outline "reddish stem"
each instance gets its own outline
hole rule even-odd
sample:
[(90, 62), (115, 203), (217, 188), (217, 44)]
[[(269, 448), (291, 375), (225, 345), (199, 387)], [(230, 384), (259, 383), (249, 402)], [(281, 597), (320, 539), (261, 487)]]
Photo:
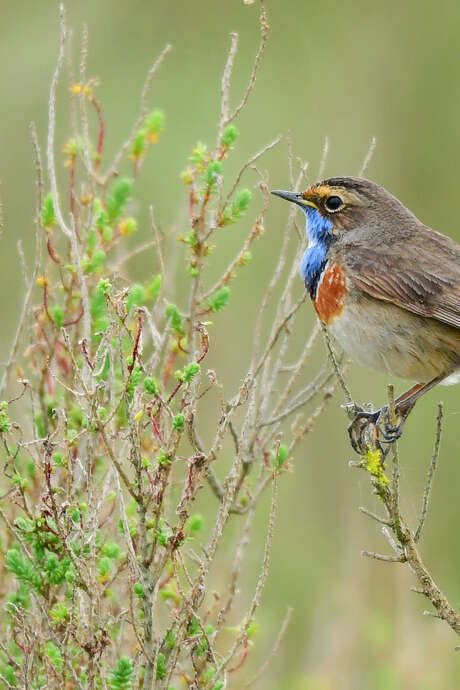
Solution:
[(43, 293), (43, 305), (47, 316), (52, 325), (56, 327), (56, 324), (49, 311), (48, 300), (48, 293), (46, 280), (45, 280), (43, 288), (44, 292)]
[(200, 356), (197, 360), (197, 363), (199, 363), (205, 358), (209, 351), (209, 336), (207, 330), (201, 323), (198, 327), (201, 337), (201, 352)]
[(175, 388), (167, 400), (167, 404), (169, 404), (174, 397), (182, 386), (183, 385), (183, 381), (179, 381)]
[(59, 265), (63, 264), (60, 258), (51, 243), (51, 233), (47, 231), (47, 238), (46, 242), (47, 248), (49, 255), (53, 262), (54, 262)]
[(64, 326), (67, 327), (71, 325), (74, 325), (80, 321), (84, 313), (83, 302), (81, 302), (80, 311), (78, 315), (74, 318), (69, 320), (64, 323)]
[(90, 102), (94, 105), (97, 115), (99, 123), (99, 128), (97, 146), (97, 157), (95, 163), (95, 170), (97, 170), (100, 164), (104, 144), (105, 132), (105, 124), (103, 119), (102, 112), (100, 104), (93, 94), (90, 98)]
[[(153, 428), (154, 432), (162, 444), (164, 443), (164, 439), (157, 422), (155, 418), (156, 415), (153, 414), (153, 403), (149, 403), (147, 407), (147, 413), (152, 423)], [(158, 410), (156, 414), (158, 414), (160, 410)]]
[(237, 665), (227, 670), (231, 673), (234, 672), (238, 670), (242, 667), (246, 660), (248, 656), (248, 643), (247, 636), (244, 641), (244, 650), (241, 658)]
[(132, 354), (132, 361), (128, 368), (129, 377), (131, 375), (138, 355), (140, 340), (144, 323), (145, 315), (143, 311), (138, 311), (138, 328)]
[(94, 366), (90, 359), (89, 354), (87, 348), (87, 344), (85, 339), (84, 338), (81, 342), (81, 349), (87, 363), (91, 370), (94, 370)]

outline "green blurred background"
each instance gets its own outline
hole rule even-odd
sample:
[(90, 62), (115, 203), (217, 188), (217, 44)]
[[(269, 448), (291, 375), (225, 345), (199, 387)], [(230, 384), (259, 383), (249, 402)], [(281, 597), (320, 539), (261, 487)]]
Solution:
[[(460, 8), (458, 2), (401, 1), (397, 2), (266, 0), (272, 33), (251, 103), (238, 122), (241, 136), (229, 169), (235, 169), (277, 134), (291, 131), (295, 152), (310, 163), (309, 178), (314, 182), (326, 134), (331, 145), (325, 175), (357, 174), (372, 136), (377, 136), (377, 148), (367, 174), (393, 191), (428, 224), (460, 240), (457, 218), (460, 82), (456, 77)], [(357, 513), (358, 505), (380, 508), (370, 496), (368, 477), (346, 467), (351, 456), (338, 396), (316, 429), (299, 448), (293, 474), (283, 479), (270, 576), (259, 617), (259, 642), (253, 654), (254, 669), (269, 650), (288, 605), (294, 606), (293, 618), (284, 643), (260, 687), (279, 690), (451, 690), (460, 686), (460, 670), (454, 634), (441, 622), (423, 615), (425, 601), (408, 590), (414, 581), (406, 567), (361, 559), (360, 549), (388, 550), (379, 529)], [(68, 22), (74, 31), (75, 54), (83, 22), (88, 24), (90, 39), (89, 73), (102, 79), (98, 91), (107, 122), (107, 150), (113, 153), (127, 134), (138, 111), (139, 95), (148, 66), (166, 41), (174, 48), (155, 80), (150, 104), (166, 111), (167, 129), (143, 169), (136, 193), (145, 220), (148, 203), (153, 203), (164, 230), (183, 229), (186, 216), (186, 194), (178, 176), (197, 140), (215, 143), (221, 75), (232, 29), (241, 33), (232, 91), (235, 103), (244, 88), (258, 41), (257, 4), (245, 6), (241, 0), (130, 0), (68, 1)], [(3, 359), (11, 340), (23, 290), (16, 245), (20, 238), (30, 254), (33, 234), (34, 178), (28, 123), (35, 120), (43, 149), (45, 142), (48, 89), (57, 54), (57, 3), (48, 0), (13, 3), (2, 0), (0, 34), (0, 175), (5, 227), (1, 243), (0, 293), (2, 326), (0, 353)], [(424, 478), (431, 450), (437, 401), (442, 397), (446, 406), (446, 429), (430, 513), (421, 550), (435, 578), (455, 607), (460, 601), (458, 526), (460, 474), (458, 428), (460, 409), (458, 388), (437, 389), (419, 403), (409, 422), (402, 446), (402, 488), (405, 514), (413, 523), (417, 518)], [(244, 370), (252, 320), (276, 259), (286, 208), (275, 199), (268, 214), (265, 236), (255, 250), (255, 260), (235, 285), (230, 310), (219, 334), (214, 368), (225, 366), (227, 389)], [(384, 397), (386, 380), (353, 367), (349, 382), (357, 399), (381, 403)], [(275, 188), (289, 187), (285, 144), (261, 163)], [(244, 228), (228, 236), (216, 254), (216, 271), (227, 263), (244, 236)], [(67, 97), (62, 86), (58, 108), (58, 145), (63, 144), (69, 132)], [(141, 257), (133, 272), (140, 275), (150, 271), (149, 257)], [(304, 307), (304, 338), (314, 320), (311, 307)], [(187, 280), (181, 271), (173, 276), (181, 291)], [(263, 543), (265, 526), (260, 520), (257, 542)], [(254, 569), (260, 561), (260, 552), (254, 552)]]

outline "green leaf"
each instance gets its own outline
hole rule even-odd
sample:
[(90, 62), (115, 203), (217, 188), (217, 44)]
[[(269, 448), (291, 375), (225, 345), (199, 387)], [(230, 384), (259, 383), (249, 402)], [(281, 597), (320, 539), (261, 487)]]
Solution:
[(196, 375), (200, 370), (200, 366), (197, 362), (193, 362), (189, 364), (184, 368), (183, 379), (185, 382), (190, 383)]
[(134, 671), (134, 666), (132, 660), (126, 656), (122, 656), (118, 661), (116, 667), (112, 672), (108, 682), (109, 686), (112, 690), (130, 690), (132, 687), (132, 679)]
[(65, 579), (66, 572), (70, 562), (69, 557), (59, 561), (59, 557), (54, 553), (47, 551), (43, 567), (48, 577), (50, 584), (59, 585), (63, 583)]
[(63, 308), (59, 305), (57, 305), (52, 308), (51, 314), (53, 321), (57, 328), (61, 328), (64, 324), (64, 313)]
[(208, 305), (212, 312), (218, 312), (222, 310), (228, 303), (230, 295), (231, 290), (228, 286), (224, 286), (217, 291), (215, 295), (208, 299)]
[(164, 130), (165, 120), (165, 116), (163, 112), (159, 110), (153, 110), (147, 117), (145, 121), (145, 125), (148, 133), (151, 137), (156, 137)]
[(162, 283), (162, 277), (159, 273), (153, 280), (146, 288), (146, 299), (155, 299), (159, 294), (161, 289)]
[(93, 320), (93, 324), (94, 332), (99, 332), (104, 331), (108, 328), (107, 308), (106, 295), (109, 288), (106, 289), (106, 285), (109, 281), (101, 280), (91, 296), (90, 301), (90, 313)]
[(169, 304), (166, 309), (166, 315), (171, 321), (171, 326), (173, 330), (176, 334), (181, 336), (185, 333), (185, 329), (184, 320), (176, 305), (172, 304)]
[(136, 134), (133, 141), (131, 145), (130, 153), (133, 158), (139, 158), (145, 155), (147, 148), (147, 129), (140, 129)]
[(140, 582), (136, 582), (135, 584), (134, 582), (133, 590), (136, 597), (140, 598), (144, 598), (145, 596), (145, 592), (143, 587), (141, 583)]
[(139, 384), (141, 379), (141, 371), (140, 367), (134, 367), (133, 371), (132, 371), (130, 379), (126, 389), (127, 395), (129, 402), (131, 402), (133, 398), (135, 389)]
[(182, 413), (178, 413), (173, 419), (173, 428), (176, 430), (182, 430), (184, 426), (185, 421), (185, 417)]
[(157, 382), (156, 381), (153, 377), (147, 377), (149, 376), (145, 377), (143, 383), (144, 389), (146, 393), (153, 396), (157, 395), (159, 391)]
[(56, 625), (66, 622), (70, 620), (70, 614), (65, 604), (61, 602), (57, 602), (51, 610), (50, 614), (53, 621)]
[(222, 165), (221, 161), (210, 161), (203, 175), (203, 178), (205, 182), (210, 188), (214, 188), (217, 184), (218, 179), (221, 174), (222, 170)]
[(56, 223), (56, 219), (53, 199), (51, 194), (47, 194), (43, 200), (42, 213), (42, 223), (45, 228), (49, 228)]
[(201, 530), (203, 528), (204, 524), (204, 519), (202, 515), (200, 514), (195, 514), (190, 517), (187, 524), (191, 532), (197, 532)]
[(12, 424), (8, 414), (8, 404), (5, 400), (0, 403), (0, 433), (6, 433), (10, 431)]
[(132, 187), (132, 182), (127, 178), (120, 178), (114, 185), (112, 191), (107, 200), (107, 206), (108, 220), (111, 222), (119, 217), (123, 209), (130, 199)]
[(17, 687), (18, 683), (17, 679), (15, 675), (14, 667), (8, 663), (4, 662), (5, 661), (0, 661), (0, 673), (3, 678), (10, 684), (8, 686)]
[(207, 150), (207, 146), (201, 142), (198, 142), (195, 148), (194, 148), (190, 157), (191, 162), (195, 163), (195, 164), (199, 165), (203, 164), (206, 158)]
[(245, 188), (238, 191), (233, 202), (226, 207), (220, 220), (220, 225), (225, 225), (236, 222), (236, 221), (244, 216), (248, 208), (252, 198), (252, 194), (250, 190)]
[(280, 444), (276, 457), (274, 453), (272, 453), (271, 458), (271, 462), (272, 466), (277, 465), (278, 467), (282, 467), (288, 458), (289, 454), (289, 450), (287, 445)]
[(164, 654), (160, 652), (158, 655), (156, 674), (156, 678), (159, 680), (163, 680), (166, 676), (167, 671), (166, 658)]
[(111, 562), (110, 558), (106, 556), (102, 556), (102, 557), (98, 559), (97, 566), (98, 573), (99, 577), (103, 578), (109, 574), (111, 569)]
[(54, 464), (60, 467), (65, 467), (67, 463), (63, 456), (60, 452), (54, 452), (52, 456), (52, 460)]
[(19, 581), (26, 584), (29, 584), (39, 591), (42, 587), (42, 580), (38, 572), (30, 561), (22, 557), (18, 550), (14, 549), (10, 549), (6, 554), (5, 559), (5, 565), (8, 570), (14, 573)]
[(126, 306), (128, 314), (134, 306), (141, 306), (144, 300), (145, 292), (144, 287), (140, 284), (134, 284), (131, 288), (129, 292)]
[(59, 672), (62, 670), (63, 664), (63, 659), (59, 649), (52, 641), (46, 642), (46, 652), (54, 668)]
[(102, 553), (110, 559), (114, 559), (118, 558), (121, 553), (121, 550), (118, 544), (111, 540), (107, 540), (102, 548)]
[(235, 143), (239, 136), (239, 131), (235, 125), (229, 125), (224, 131), (221, 139), (221, 143), (225, 148), (229, 148)]
[(235, 199), (232, 205), (232, 213), (233, 217), (240, 218), (246, 212), (248, 208), (252, 198), (252, 194), (250, 190), (245, 188), (238, 191), (235, 197)]

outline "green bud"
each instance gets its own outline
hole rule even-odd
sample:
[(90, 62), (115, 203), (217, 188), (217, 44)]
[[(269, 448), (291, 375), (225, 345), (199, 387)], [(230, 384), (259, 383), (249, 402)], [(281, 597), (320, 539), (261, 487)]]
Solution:
[(172, 460), (168, 457), (167, 457), (162, 448), (159, 454), (156, 459), (159, 465), (170, 465)]
[(45, 228), (49, 228), (56, 223), (56, 219), (53, 199), (51, 194), (47, 194), (43, 200), (42, 213), (42, 223)]
[(133, 158), (137, 159), (145, 155), (147, 147), (147, 133), (146, 129), (140, 129), (136, 134), (133, 141), (131, 145), (130, 153)]
[(132, 217), (128, 217), (121, 221), (119, 228), (122, 235), (130, 235), (137, 231), (138, 227), (138, 224), (136, 219)]
[(282, 467), (288, 458), (289, 454), (289, 450), (287, 445), (280, 444), (277, 455), (272, 454), (271, 458), (271, 462), (272, 466), (277, 465), (278, 467)]
[(158, 680), (162, 680), (166, 677), (167, 671), (167, 666), (166, 659), (165, 655), (161, 652), (158, 654), (157, 661), (156, 677)]
[(183, 335), (185, 332), (184, 320), (176, 305), (170, 303), (166, 308), (166, 315), (171, 321), (171, 326), (174, 332), (179, 335)]
[(101, 406), (98, 409), (98, 413), (99, 417), (103, 422), (108, 416), (108, 411), (105, 407)]
[(144, 389), (147, 394), (154, 396), (158, 394), (158, 385), (156, 381), (153, 377), (145, 377), (143, 383)]
[(110, 222), (119, 218), (121, 212), (130, 199), (132, 187), (132, 182), (127, 178), (120, 178), (114, 185), (112, 191), (107, 200), (108, 221)]
[(188, 522), (188, 526), (191, 532), (197, 532), (201, 530), (203, 528), (204, 524), (204, 519), (202, 515), (200, 514), (194, 514), (189, 518)]
[(244, 216), (248, 208), (252, 198), (252, 194), (250, 190), (245, 188), (238, 191), (233, 202), (226, 207), (219, 222), (220, 225), (225, 225), (236, 222), (236, 221)]
[(176, 430), (182, 430), (184, 426), (185, 420), (185, 416), (181, 413), (179, 413), (174, 417), (173, 422), (173, 428)]
[(141, 583), (140, 582), (136, 582), (133, 587), (133, 590), (136, 597), (140, 598), (144, 598), (145, 596), (145, 592), (143, 587)]
[(57, 328), (61, 328), (64, 324), (64, 313), (63, 309), (60, 305), (56, 305), (51, 311), (51, 315), (54, 322)]
[(196, 146), (193, 150), (189, 160), (198, 165), (203, 164), (205, 160), (207, 152), (207, 146), (201, 142), (198, 142)]
[(205, 182), (208, 186), (212, 188), (216, 186), (218, 179), (221, 174), (222, 170), (222, 165), (221, 161), (210, 161), (204, 173), (203, 178)]
[(101, 290), (106, 296), (110, 291), (112, 287), (112, 286), (109, 280), (107, 279), (101, 279), (98, 284), (98, 289)]
[(149, 140), (153, 143), (161, 132), (164, 130), (165, 121), (165, 117), (163, 112), (159, 110), (153, 110), (147, 117), (145, 123), (147, 132), (149, 136)]
[(10, 431), (12, 424), (8, 414), (8, 404), (5, 400), (0, 403), (0, 433), (6, 433)]
[(134, 284), (131, 288), (129, 292), (126, 306), (128, 314), (134, 306), (139, 306), (143, 304), (144, 298), (144, 287), (140, 284)]
[(115, 542), (111, 540), (107, 540), (102, 548), (102, 553), (109, 558), (112, 559), (118, 558), (121, 553), (121, 549)]
[(53, 607), (50, 612), (51, 617), (54, 623), (57, 625), (61, 624), (70, 620), (70, 615), (68, 610), (66, 606), (61, 602), (57, 602)]
[(183, 380), (187, 383), (191, 382), (196, 375), (200, 370), (200, 366), (197, 362), (193, 362), (189, 364), (184, 368), (183, 376)]
[(109, 225), (105, 226), (104, 227), (102, 231), (103, 240), (105, 243), (109, 243), (112, 241), (113, 237), (113, 230)]
[(229, 300), (231, 290), (228, 286), (224, 286), (218, 290), (215, 295), (208, 299), (208, 305), (212, 312), (216, 312), (221, 311), (227, 304)]
[(224, 131), (221, 139), (221, 143), (225, 148), (229, 148), (235, 143), (239, 136), (239, 131), (235, 125), (229, 125)]
[(146, 288), (146, 297), (149, 299), (155, 299), (160, 292), (162, 283), (162, 277), (159, 273), (153, 280)]

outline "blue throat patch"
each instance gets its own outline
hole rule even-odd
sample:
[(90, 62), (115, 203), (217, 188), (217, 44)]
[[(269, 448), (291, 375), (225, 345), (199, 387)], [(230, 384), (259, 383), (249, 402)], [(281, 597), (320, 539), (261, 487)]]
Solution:
[(333, 241), (334, 237), (331, 231), (333, 227), (333, 223), (328, 219), (323, 217), (318, 210), (310, 206), (300, 206), (306, 215), (306, 232), (309, 243), (309, 245), (302, 258), (300, 268), (300, 274), (303, 279), (312, 299), (315, 299), (317, 287), (327, 262), (326, 256), (327, 252)]

